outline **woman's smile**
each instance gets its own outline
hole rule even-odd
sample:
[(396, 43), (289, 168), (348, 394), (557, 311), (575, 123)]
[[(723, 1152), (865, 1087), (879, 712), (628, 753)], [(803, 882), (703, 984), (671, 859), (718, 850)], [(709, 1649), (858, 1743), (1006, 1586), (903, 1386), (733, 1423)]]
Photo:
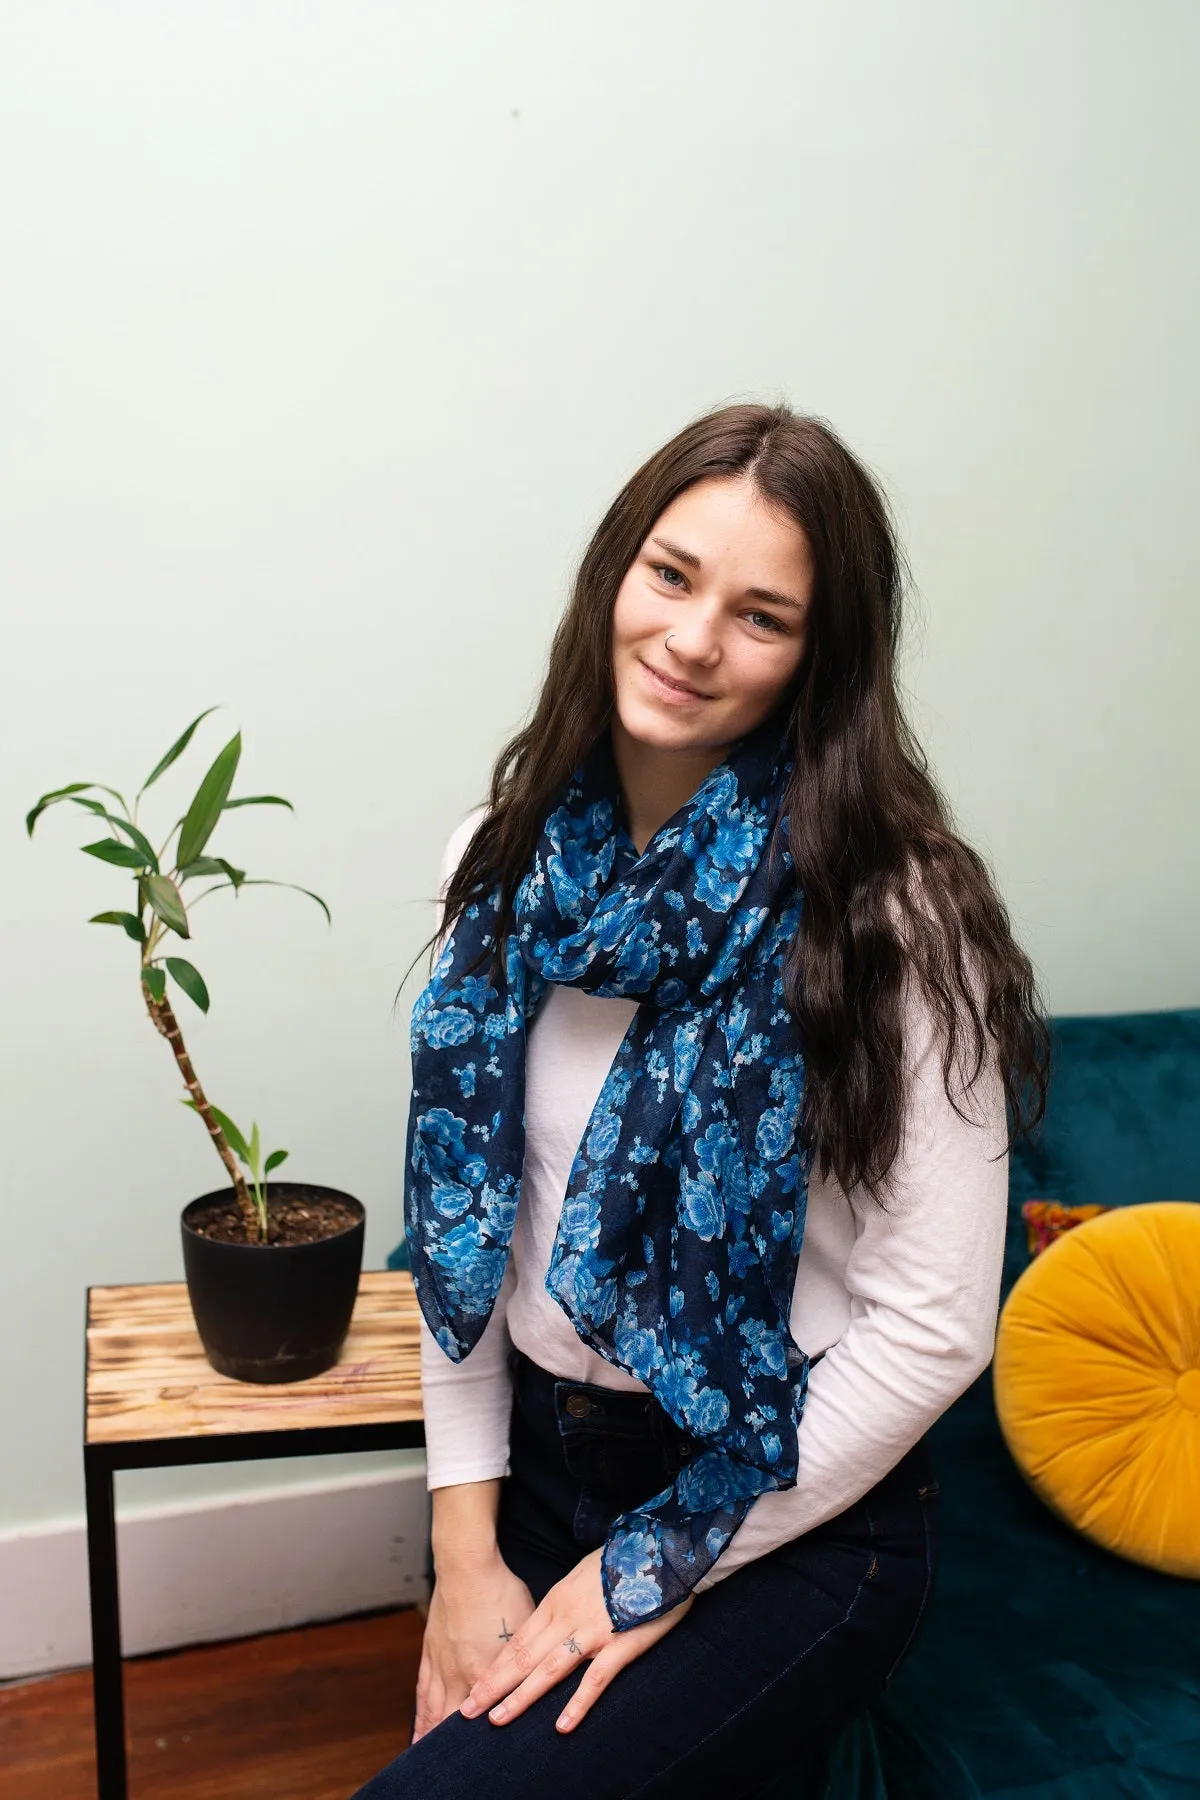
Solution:
[(684, 684), (675, 682), (639, 658), (649, 678), (648, 685), (655, 695), (670, 704), (677, 705), (699, 704), (709, 697)]

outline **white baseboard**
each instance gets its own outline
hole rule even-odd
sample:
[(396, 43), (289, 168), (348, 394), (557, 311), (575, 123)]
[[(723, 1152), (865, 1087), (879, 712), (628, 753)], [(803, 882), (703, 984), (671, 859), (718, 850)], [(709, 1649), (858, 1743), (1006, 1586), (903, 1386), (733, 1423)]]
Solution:
[[(424, 1603), (428, 1596), (426, 1573), (428, 1500), (423, 1466), (140, 1511), (118, 1522), (123, 1650), (133, 1655), (285, 1628), (389, 1606)], [(0, 1680), (90, 1664), (91, 1654), (85, 1523), (81, 1520), (0, 1534)]]

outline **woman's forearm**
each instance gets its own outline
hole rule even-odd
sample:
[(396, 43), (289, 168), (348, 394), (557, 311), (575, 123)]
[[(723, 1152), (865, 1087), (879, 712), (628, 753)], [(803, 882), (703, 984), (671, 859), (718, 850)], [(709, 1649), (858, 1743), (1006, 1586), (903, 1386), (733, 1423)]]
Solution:
[(453, 1484), (432, 1489), (432, 1547), (436, 1574), (440, 1578), (479, 1571), (492, 1565), (498, 1556), (496, 1528), (502, 1481), (497, 1478)]

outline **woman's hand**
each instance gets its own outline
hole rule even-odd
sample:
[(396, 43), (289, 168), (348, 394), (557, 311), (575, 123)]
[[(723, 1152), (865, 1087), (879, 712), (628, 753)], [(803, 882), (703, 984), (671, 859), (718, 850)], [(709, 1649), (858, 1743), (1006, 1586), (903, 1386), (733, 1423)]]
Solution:
[(693, 1595), (657, 1619), (621, 1632), (614, 1630), (605, 1605), (601, 1580), (602, 1547), (584, 1557), (570, 1573), (552, 1587), (541, 1602), (476, 1681), (461, 1709), (465, 1717), (474, 1717), (490, 1707), (489, 1718), (498, 1725), (508, 1722), (570, 1673), (580, 1661), (591, 1658), (589, 1667), (556, 1723), (559, 1730), (568, 1731), (583, 1717), (619, 1669), (635, 1660), (681, 1621), (694, 1602)]
[(413, 1742), (457, 1710), (476, 1679), (493, 1664), (497, 1650), (535, 1611), (530, 1588), (509, 1569), (497, 1552), (492, 1562), (465, 1572), (450, 1573), (435, 1580), (422, 1644)]

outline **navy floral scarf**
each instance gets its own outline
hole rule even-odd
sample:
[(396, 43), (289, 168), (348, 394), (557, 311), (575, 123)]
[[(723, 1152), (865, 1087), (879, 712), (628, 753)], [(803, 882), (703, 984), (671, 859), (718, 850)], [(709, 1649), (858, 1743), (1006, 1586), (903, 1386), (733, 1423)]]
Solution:
[(604, 732), (557, 796), (515, 899), (515, 930), (506, 938), (502, 987), (489, 981), (486, 962), (464, 973), (492, 942), (500, 891), (464, 909), (411, 1013), (413, 1084), (406, 1151), (405, 1224), (415, 1288), (425, 1319), (447, 1357), (460, 1362), (482, 1336), (505, 1272), (523, 1165), (526, 1030), (550, 981), (640, 1002), (603, 1085), (572, 1165), (545, 1284), (588, 1346), (647, 1385), (669, 1416), (704, 1445), (667, 1488), (613, 1521), (602, 1550), (602, 1590), (615, 1629), (629, 1629), (680, 1604), (723, 1551), (759, 1493), (793, 1486), (809, 1362), (789, 1333), (789, 1311), (805, 1220), (808, 1162), (795, 1137), (805, 1081), (796, 1025), (785, 1004), (781, 969), (802, 908), (780, 805), (792, 761), (771, 721), (739, 740), (639, 855), (627, 830), (609, 733)]

